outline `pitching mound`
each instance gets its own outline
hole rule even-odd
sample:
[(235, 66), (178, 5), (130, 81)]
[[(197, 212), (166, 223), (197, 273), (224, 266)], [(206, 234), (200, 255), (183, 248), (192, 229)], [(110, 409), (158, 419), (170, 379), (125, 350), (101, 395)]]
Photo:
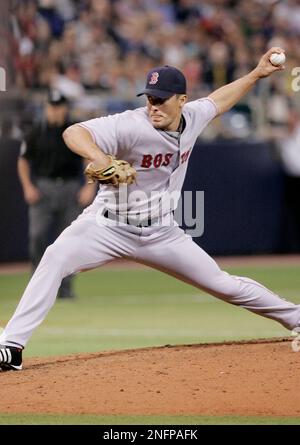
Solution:
[(247, 342), (149, 348), (132, 350), (75, 355), (65, 357), (42, 359), (25, 359), (24, 371), (0, 373), (1, 384), (0, 412), (11, 413), (120, 414), (138, 415), (158, 415), (162, 414), (179, 415), (259, 415), (300, 416), (300, 353), (293, 352), (290, 339), (276, 339)]

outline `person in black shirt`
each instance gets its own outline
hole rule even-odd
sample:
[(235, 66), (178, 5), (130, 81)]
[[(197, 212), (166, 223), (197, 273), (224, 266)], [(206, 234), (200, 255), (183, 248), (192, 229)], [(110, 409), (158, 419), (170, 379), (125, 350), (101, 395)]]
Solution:
[[(68, 120), (68, 101), (58, 91), (54, 90), (49, 93), (45, 111), (45, 119), (33, 127), (22, 143), (20, 156), (18, 160), (18, 173), (23, 189), (25, 199), (29, 207), (29, 252), (34, 271), (37, 266), (46, 248), (78, 215), (81, 209), (91, 202), (95, 195), (95, 187), (87, 184), (83, 178), (82, 172), (83, 168), (82, 158), (74, 153), (65, 145), (62, 134), (70, 124)], [(63, 281), (58, 293), (58, 298), (69, 298), (74, 296), (72, 281), (72, 277), (67, 277)]]

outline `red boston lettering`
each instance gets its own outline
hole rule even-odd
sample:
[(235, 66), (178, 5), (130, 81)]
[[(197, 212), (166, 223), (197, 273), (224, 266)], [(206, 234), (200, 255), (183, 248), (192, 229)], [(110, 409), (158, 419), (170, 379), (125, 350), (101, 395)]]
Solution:
[(165, 156), (164, 163), (163, 161), (162, 166), (168, 166), (170, 163), (171, 159), (173, 155), (173, 153), (167, 153)]
[(149, 155), (143, 155), (143, 161), (142, 159), (141, 167), (147, 168), (151, 168), (150, 167), (152, 163), (152, 159), (153, 159), (152, 155), (148, 154)]
[(157, 168), (161, 166), (162, 160), (162, 154), (157, 154), (154, 159), (154, 163), (153, 163), (155, 168)]
[(162, 166), (168, 166), (170, 163), (173, 153), (168, 153), (164, 155), (160, 153), (156, 155), (155, 154), (154, 160), (152, 155), (148, 154), (147, 155), (143, 155), (143, 158), (141, 163), (141, 167), (146, 168), (150, 168), (153, 163), (154, 168), (158, 168)]
[(183, 163), (187, 161), (189, 157), (191, 150), (190, 148), (189, 150), (188, 150), (181, 155), (181, 163)]

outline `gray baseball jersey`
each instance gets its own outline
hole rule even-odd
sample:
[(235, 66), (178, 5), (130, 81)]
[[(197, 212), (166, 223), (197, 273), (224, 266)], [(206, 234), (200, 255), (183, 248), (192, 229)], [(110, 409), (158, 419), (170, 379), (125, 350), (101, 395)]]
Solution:
[(214, 102), (208, 98), (203, 98), (186, 104), (183, 108), (183, 116), (185, 120), (185, 128), (179, 138), (172, 133), (155, 129), (150, 121), (146, 107), (140, 108), (109, 116), (93, 119), (79, 124), (89, 130), (95, 143), (101, 148), (104, 153), (112, 155), (119, 159), (124, 159), (133, 165), (137, 172), (137, 183), (129, 186), (125, 194), (122, 186), (117, 190), (111, 186), (102, 185), (97, 196), (94, 205), (88, 210), (92, 211), (98, 204), (105, 202), (107, 208), (113, 212), (125, 213), (131, 216), (138, 214), (141, 221), (175, 209), (186, 174), (190, 154), (199, 135), (211, 120), (216, 116), (217, 108)]

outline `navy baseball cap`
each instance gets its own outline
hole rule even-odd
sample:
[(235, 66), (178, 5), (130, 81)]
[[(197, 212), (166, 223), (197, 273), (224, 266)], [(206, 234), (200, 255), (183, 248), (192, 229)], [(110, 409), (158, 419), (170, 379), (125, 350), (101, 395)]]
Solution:
[(186, 94), (186, 81), (185, 77), (181, 71), (174, 67), (166, 65), (167, 66), (156, 67), (151, 70), (147, 75), (147, 79), (145, 89), (140, 93), (136, 96), (140, 96), (144, 94), (164, 99), (166, 99), (176, 94)]
[(48, 103), (52, 105), (58, 105), (67, 104), (68, 102), (67, 98), (63, 95), (58, 90), (54, 89), (55, 90), (49, 90), (48, 93)]

